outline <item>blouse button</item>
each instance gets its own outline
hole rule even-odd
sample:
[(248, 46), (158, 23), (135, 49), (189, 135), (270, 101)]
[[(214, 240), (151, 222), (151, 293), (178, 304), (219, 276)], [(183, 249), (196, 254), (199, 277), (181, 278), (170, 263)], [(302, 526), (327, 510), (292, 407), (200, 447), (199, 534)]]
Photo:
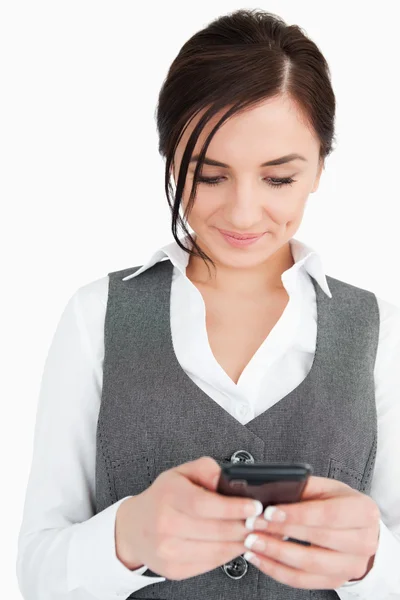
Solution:
[(238, 408), (238, 413), (242, 416), (246, 416), (248, 413), (248, 408), (245, 404), (241, 404)]

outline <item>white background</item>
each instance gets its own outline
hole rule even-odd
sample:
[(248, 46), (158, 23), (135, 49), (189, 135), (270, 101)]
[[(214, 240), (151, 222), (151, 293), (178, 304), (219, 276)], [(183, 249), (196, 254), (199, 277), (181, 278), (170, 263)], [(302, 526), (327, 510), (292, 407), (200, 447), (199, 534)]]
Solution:
[(295, 236), (321, 253), (327, 274), (371, 291), (400, 306), (398, 231), (400, 214), (399, 171), (400, 105), (398, 28), (400, 5), (395, 1), (380, 2), (376, 7), (362, 2), (272, 1), (257, 4), (217, 1), (198, 5), (184, 1), (153, 2), (68, 0), (30, 1), (5, 0), (0, 6), (0, 103), (1, 297), (2, 396), (0, 405), (1, 495), (2, 524), (0, 542), (2, 596), (9, 600), (20, 599), (15, 572), (17, 540), (30, 465), (37, 404), (43, 366), (56, 325), (67, 301), (77, 288), (112, 271), (141, 265), (155, 248), (171, 241), (170, 214), (164, 191), (164, 162), (158, 153), (155, 111), (159, 91), (170, 64), (185, 41), (215, 17), (239, 8), (262, 8), (280, 15), (289, 24), (298, 24), (319, 47), (329, 63), (337, 101), (336, 148), (326, 163), (318, 191), (309, 197), (303, 223)]

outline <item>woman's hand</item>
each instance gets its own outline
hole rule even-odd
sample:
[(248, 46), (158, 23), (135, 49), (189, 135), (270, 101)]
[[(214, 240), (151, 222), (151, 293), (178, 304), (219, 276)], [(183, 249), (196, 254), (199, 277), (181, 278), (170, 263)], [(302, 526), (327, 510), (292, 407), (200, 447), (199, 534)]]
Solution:
[[(249, 560), (266, 574), (278, 581), (295, 588), (310, 589), (335, 589), (349, 581), (363, 579), (372, 568), (379, 541), (380, 521), (380, 511), (375, 502), (368, 496), (339, 481), (324, 477), (310, 476), (300, 502), (276, 505), (277, 509), (283, 510), (286, 514), (286, 519), (282, 522), (268, 521), (263, 515), (246, 521), (246, 528), (253, 529), (254, 522), (254, 533), (260, 541), (265, 543), (265, 549), (258, 549), (253, 545), (251, 549), (259, 563)], [(284, 536), (310, 542), (312, 546), (304, 546), (293, 542), (280, 540), (278, 536)], [(278, 535), (273, 537), (269, 533)]]
[[(122, 502), (117, 511), (115, 533), (116, 554), (120, 561), (132, 570), (145, 565), (154, 572), (169, 579), (179, 580), (205, 573), (232, 560), (243, 552), (243, 543), (248, 532), (245, 526), (246, 518), (251, 514), (261, 514), (262, 504), (260, 513), (255, 512), (256, 506), (252, 499), (240, 497), (228, 497), (215, 492), (221, 468), (213, 458), (205, 456), (162, 472), (145, 491)], [(251, 511), (246, 510), (249, 506)]]

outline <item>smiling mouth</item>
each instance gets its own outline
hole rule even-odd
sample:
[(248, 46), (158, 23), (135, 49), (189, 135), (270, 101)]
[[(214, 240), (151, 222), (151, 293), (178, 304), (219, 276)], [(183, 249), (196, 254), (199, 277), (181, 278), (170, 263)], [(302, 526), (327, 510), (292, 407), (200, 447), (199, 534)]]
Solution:
[(235, 239), (242, 240), (250, 239), (254, 239), (260, 237), (265, 233), (267, 232), (263, 232), (259, 234), (239, 234), (225, 230), (219, 229), (219, 231), (225, 235), (226, 235)]

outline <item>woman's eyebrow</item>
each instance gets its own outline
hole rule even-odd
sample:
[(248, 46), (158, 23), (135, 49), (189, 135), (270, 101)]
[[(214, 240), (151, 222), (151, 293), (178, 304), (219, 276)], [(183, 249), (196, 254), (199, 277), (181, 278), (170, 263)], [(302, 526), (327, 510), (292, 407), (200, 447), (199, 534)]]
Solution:
[[(307, 159), (303, 156), (296, 153), (292, 153), (263, 163), (259, 166), (262, 167), (283, 164), (297, 159), (302, 160), (307, 162)], [(230, 168), (230, 166), (224, 163), (208, 157), (204, 157), (204, 164), (214, 166), (218, 166), (224, 168)], [(190, 163), (197, 162), (199, 158), (199, 154), (196, 154), (191, 158)]]

